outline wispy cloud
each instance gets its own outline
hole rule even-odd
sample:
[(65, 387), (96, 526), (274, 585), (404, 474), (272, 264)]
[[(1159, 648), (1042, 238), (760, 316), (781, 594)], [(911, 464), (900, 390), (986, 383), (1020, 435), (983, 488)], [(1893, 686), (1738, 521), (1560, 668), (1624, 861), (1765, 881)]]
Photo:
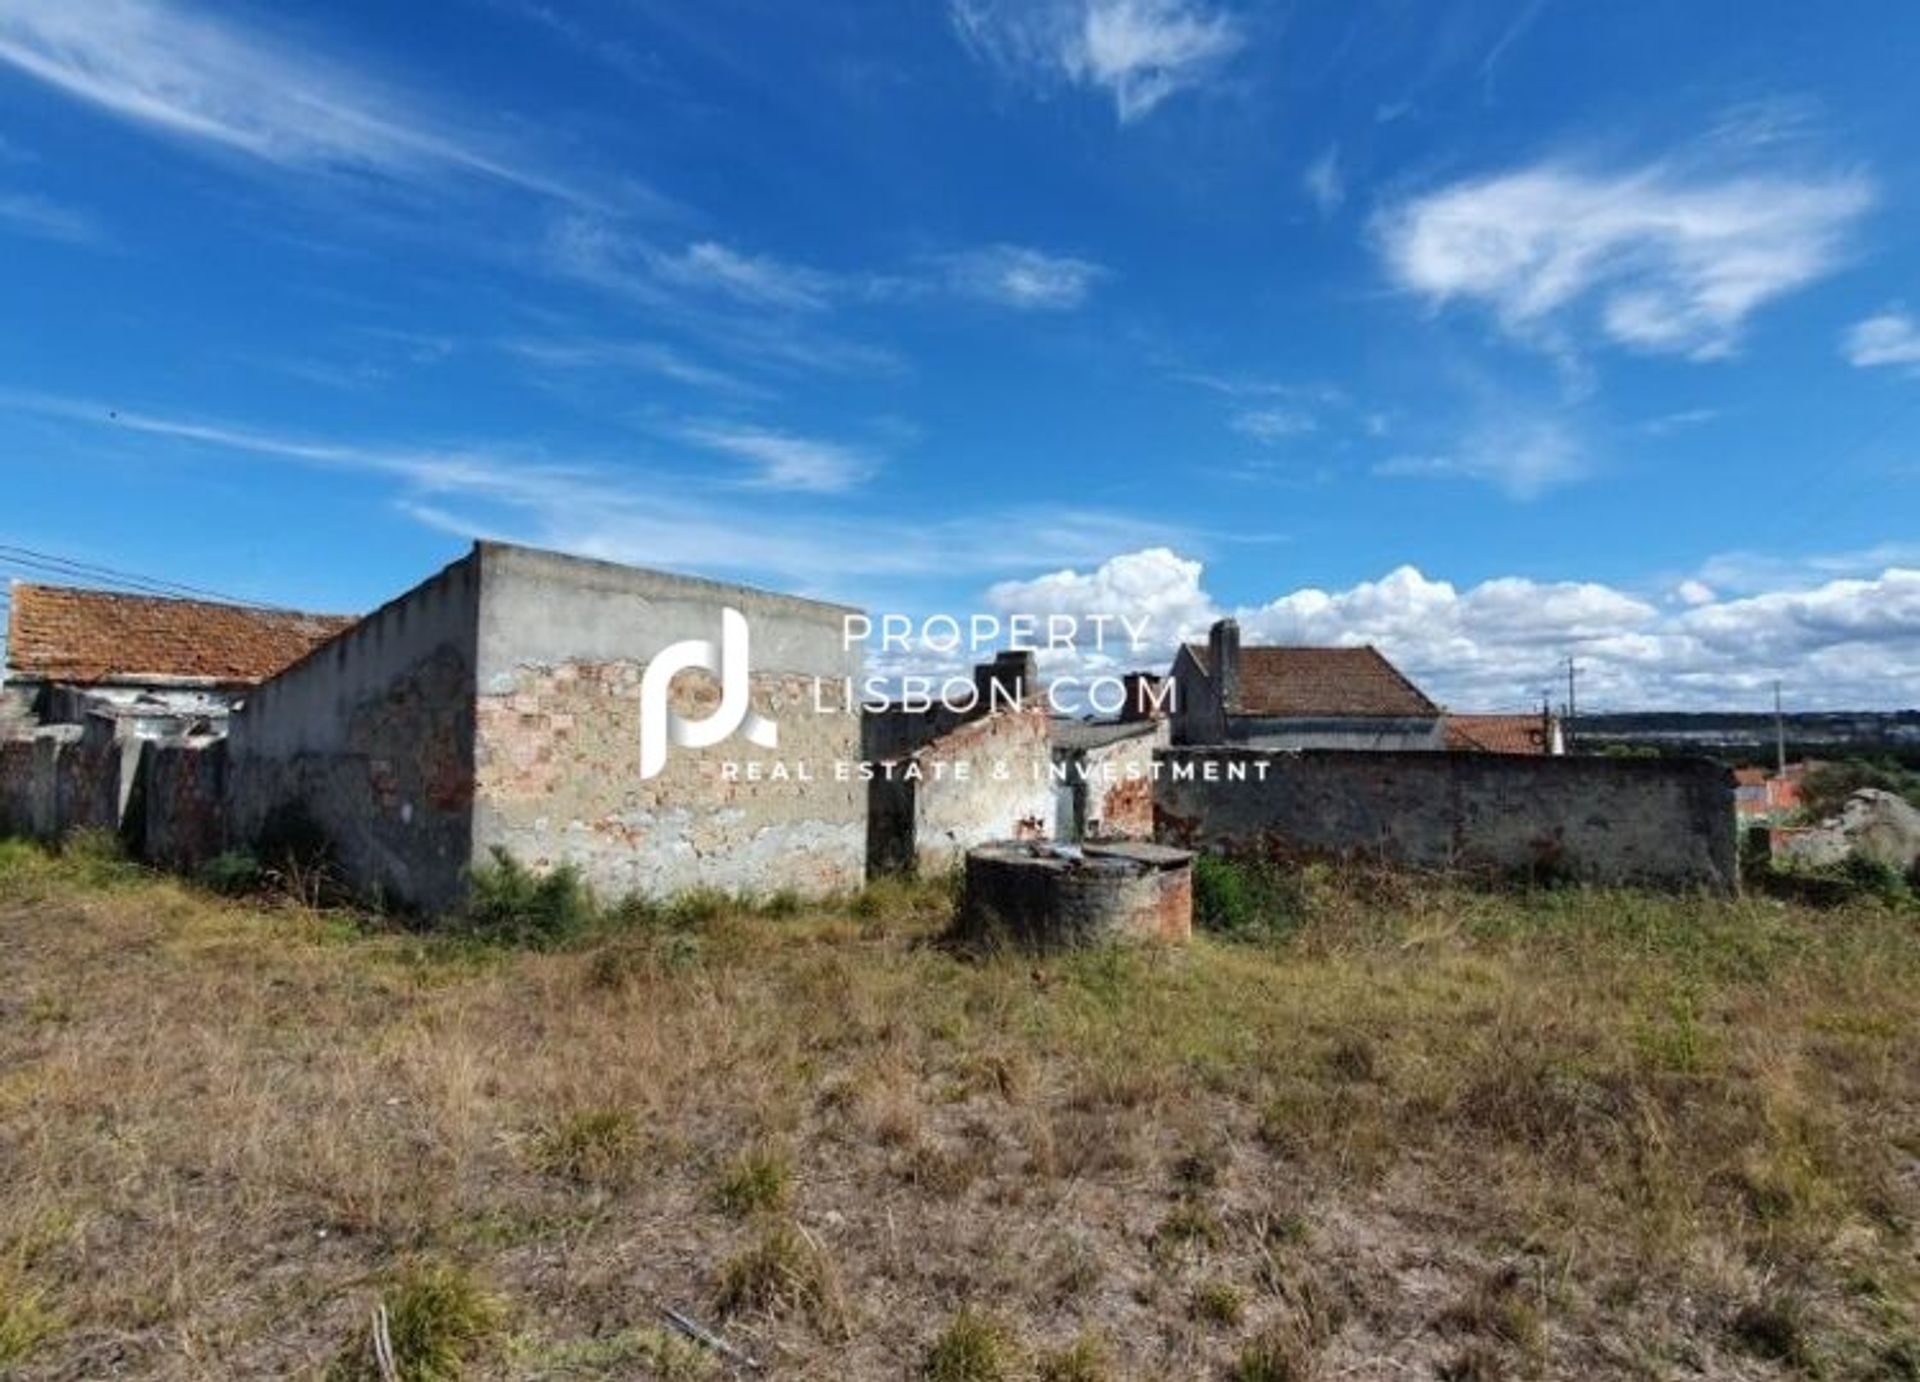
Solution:
[(1375, 229), (1389, 271), (1401, 286), (1439, 304), (1459, 299), (1480, 301), (1516, 337), (1557, 347), (1585, 313), (1614, 342), (1637, 349), (1705, 359), (1730, 353), (1756, 309), (1821, 277), (1839, 263), (1847, 231), (1873, 203), (1873, 187), (1861, 175), (1702, 177), (1659, 163), (1622, 172), (1594, 172), (1556, 163), (1459, 183), (1422, 195), (1383, 213)]
[(1332, 144), (1308, 166), (1302, 176), (1302, 185), (1309, 198), (1323, 216), (1330, 215), (1344, 203), (1346, 196), (1346, 186), (1340, 163), (1338, 144)]
[(942, 261), (949, 289), (963, 296), (1020, 310), (1070, 310), (1083, 306), (1096, 283), (1108, 272), (1101, 266), (1085, 259), (1053, 254), (1022, 246), (1001, 244), (945, 256)]
[(500, 349), (532, 364), (555, 370), (601, 370), (652, 375), (692, 388), (745, 396), (761, 394), (765, 391), (731, 374), (700, 363), (674, 347), (656, 341), (637, 339), (514, 337), (498, 342)]
[(561, 179), (497, 148), (411, 97), (379, 87), (348, 62), (328, 60), (285, 39), (218, 18), (209, 10), (163, 0), (89, 0), (84, 5), (13, 0), (0, 6), (0, 62), (112, 116), (192, 145), (236, 154), (286, 168), (331, 170), (398, 178), (450, 172), (485, 177), (572, 201), (585, 199)]
[(1179, 525), (1096, 509), (1057, 505), (990, 506), (968, 513), (894, 518), (836, 508), (831, 495), (769, 491), (704, 479), (688, 469), (554, 459), (539, 448), (498, 442), (421, 445), (299, 435), (234, 422), (114, 409), (85, 399), (0, 394), (0, 407), (32, 413), (101, 435), (127, 434), (145, 444), (177, 446), (183, 459), (214, 452), (225, 467), (233, 456), (385, 478), (395, 484), (394, 503), (419, 522), (462, 536), (487, 534), (592, 556), (709, 574), (773, 580), (788, 588), (858, 596), (862, 582), (917, 580), (937, 584), (968, 575), (998, 576), (1054, 564), (1090, 561), (1112, 551), (1194, 539)]
[(1065, 81), (1102, 90), (1111, 97), (1122, 124), (1141, 119), (1174, 94), (1202, 85), (1246, 43), (1245, 32), (1233, 16), (1200, 0), (952, 0), (950, 11), (956, 29), (972, 53), (1015, 77), (1034, 82)]
[(748, 304), (810, 310), (823, 307), (836, 286), (831, 275), (805, 266), (785, 262), (771, 256), (745, 254), (719, 243), (705, 241), (692, 244), (678, 254), (657, 252), (651, 256), (654, 270), (663, 281), (699, 289), (715, 291)]
[(0, 192), (0, 222), (18, 231), (40, 238), (74, 245), (97, 246), (108, 243), (109, 238), (95, 219), (85, 213), (34, 194)]
[(756, 488), (818, 492), (834, 492), (849, 489), (875, 472), (880, 466), (875, 458), (858, 448), (770, 429), (738, 424), (695, 424), (682, 429), (680, 436), (698, 446), (752, 463), (758, 470), (746, 483)]
[(1883, 312), (1855, 323), (1845, 333), (1842, 344), (1845, 356), (1856, 367), (1889, 367), (1920, 368), (1920, 324), (1906, 312), (1893, 307)]
[(1317, 419), (1310, 413), (1298, 408), (1282, 407), (1270, 407), (1246, 410), (1234, 416), (1230, 425), (1239, 433), (1263, 444), (1270, 444), (1312, 433), (1318, 429)]
[(1515, 500), (1526, 501), (1588, 475), (1590, 467), (1581, 445), (1568, 428), (1554, 420), (1512, 419), (1476, 428), (1455, 448), (1438, 453), (1397, 455), (1374, 466), (1374, 473), (1383, 477), (1473, 480), (1491, 484)]

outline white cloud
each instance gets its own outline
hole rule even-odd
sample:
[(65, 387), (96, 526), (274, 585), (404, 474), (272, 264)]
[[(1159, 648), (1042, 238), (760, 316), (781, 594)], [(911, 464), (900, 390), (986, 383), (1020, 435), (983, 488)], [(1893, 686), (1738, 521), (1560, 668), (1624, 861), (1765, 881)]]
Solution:
[(339, 170), (396, 177), (451, 171), (482, 176), (572, 200), (581, 199), (560, 180), (492, 148), (406, 97), (381, 89), (343, 62), (335, 64), (283, 40), (217, 19), (206, 9), (161, 0), (88, 0), (84, 4), (0, 0), (0, 60), (71, 97), (159, 134), (290, 168)]
[(1338, 144), (1332, 144), (1308, 166), (1302, 177), (1302, 184), (1308, 196), (1322, 215), (1330, 215), (1345, 202), (1346, 188), (1339, 160)]
[(1590, 471), (1580, 444), (1565, 425), (1551, 420), (1514, 420), (1476, 428), (1456, 450), (1438, 454), (1402, 454), (1375, 465), (1376, 475), (1403, 478), (1465, 479), (1490, 483), (1518, 501), (1533, 500), (1549, 490), (1579, 480)]
[(1702, 179), (1661, 164), (1611, 174), (1545, 164), (1511, 173), (1453, 184), (1388, 210), (1375, 225), (1389, 271), (1400, 285), (1437, 303), (1466, 298), (1486, 304), (1509, 333), (1537, 343), (1555, 344), (1584, 314), (1612, 341), (1640, 350), (1711, 359), (1734, 350), (1749, 316), (1763, 305), (1828, 273), (1841, 257), (1846, 232), (1874, 201), (1870, 184), (1857, 174), (1805, 179), (1781, 175)]
[(1543, 689), (1558, 697), (1566, 655), (1579, 659), (1582, 704), (1590, 708), (1733, 708), (1765, 695), (1777, 675), (1800, 705), (1873, 707), (1909, 704), (1920, 675), (1920, 569), (1891, 568), (1870, 579), (1837, 580), (1738, 599), (1663, 609), (1633, 593), (1594, 582), (1547, 582), (1507, 576), (1462, 589), (1408, 565), (1344, 589), (1297, 588), (1262, 604), (1227, 608), (1207, 591), (1200, 564), (1163, 548), (1114, 557), (1090, 569), (1058, 571), (1035, 580), (1001, 582), (986, 593), (991, 608), (1049, 613), (1151, 614), (1162, 667), (1182, 639), (1197, 639), (1222, 611), (1234, 614), (1248, 643), (1375, 644), (1437, 700), (1459, 709), (1514, 710), (1537, 706)]
[(823, 492), (850, 489), (878, 469), (878, 461), (859, 450), (839, 444), (753, 426), (729, 424), (709, 424), (686, 427), (680, 435), (698, 446), (753, 463), (759, 471), (748, 483), (758, 488)]
[(1233, 417), (1230, 424), (1234, 430), (1258, 442), (1269, 444), (1317, 431), (1318, 424), (1313, 415), (1301, 409), (1284, 407), (1268, 407), (1243, 411)]
[(835, 284), (828, 274), (770, 257), (743, 254), (716, 242), (697, 242), (676, 255), (656, 254), (652, 260), (656, 273), (667, 282), (720, 292), (748, 304), (794, 309), (816, 309), (822, 307)]
[(1920, 326), (1912, 316), (1903, 311), (1891, 309), (1856, 323), (1844, 334), (1843, 347), (1847, 359), (1857, 367), (1899, 366), (1912, 367), (1920, 366)]
[(522, 337), (498, 341), (498, 348), (533, 365), (559, 370), (589, 370), (596, 369), (649, 374), (694, 388), (749, 397), (763, 392), (735, 376), (698, 362), (676, 348), (651, 340), (592, 338), (565, 339)]
[(1675, 597), (1682, 603), (1692, 608), (1712, 603), (1717, 599), (1717, 594), (1711, 586), (1701, 580), (1689, 578), (1678, 583), (1674, 590)]
[(1107, 272), (1102, 266), (1080, 258), (1052, 254), (1020, 246), (1002, 244), (945, 256), (944, 261), (949, 289), (961, 295), (1012, 308), (1026, 310), (1068, 310), (1083, 306), (1095, 283)]
[(1172, 95), (1204, 84), (1246, 41), (1234, 17), (1197, 0), (952, 0), (951, 13), (956, 28), (972, 52), (1006, 71), (1031, 80), (1063, 80), (1109, 93), (1122, 124), (1144, 117)]
[(0, 193), (0, 222), (35, 237), (76, 245), (97, 245), (105, 243), (107, 238), (96, 222), (86, 214), (32, 193)]

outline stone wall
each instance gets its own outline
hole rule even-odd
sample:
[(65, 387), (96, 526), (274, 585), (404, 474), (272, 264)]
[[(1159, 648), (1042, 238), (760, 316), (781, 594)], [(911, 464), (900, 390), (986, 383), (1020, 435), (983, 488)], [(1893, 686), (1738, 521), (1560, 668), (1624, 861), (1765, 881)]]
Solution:
[(139, 745), (116, 737), (111, 721), (95, 720), (85, 725), (46, 726), (0, 741), (0, 832), (53, 842), (78, 829), (117, 830), (121, 829)]
[(1056, 794), (1048, 772), (1051, 756), (1051, 721), (1045, 705), (1033, 704), (968, 721), (893, 763), (891, 775), (875, 777), (868, 796), (870, 872), (905, 871), (936, 873), (953, 868), (971, 846), (998, 840), (1051, 840), (1056, 830)]
[[(1710, 760), (1636, 760), (1461, 754), (1312, 751), (1294, 753), (1247, 749), (1170, 749), (1158, 755), (1162, 772), (1155, 788), (1156, 838), (1170, 844), (1283, 857), (1358, 857), (1420, 867), (1727, 891), (1738, 886), (1732, 775)], [(1176, 780), (1181, 765), (1197, 778), (1211, 766), (1219, 781)], [(1226, 780), (1235, 764), (1242, 765), (1244, 780)]]
[(470, 555), (403, 595), (248, 694), (231, 718), (228, 757), (229, 838), (237, 845), (252, 845), (264, 837), (318, 833), (328, 842), (344, 881), (368, 899), (431, 912), (443, 910), (461, 899), (473, 854), (474, 667), (480, 591), (477, 560)]
[[(846, 608), (734, 586), (493, 544), (481, 544), (474, 836), (477, 850), (499, 846), (535, 868), (572, 862), (602, 894), (663, 896), (697, 887), (760, 894), (789, 889), (813, 896), (859, 886), (865, 863), (865, 787), (850, 770), (859, 757), (859, 720), (842, 707), (845, 682), (860, 675), (860, 649), (844, 647)], [(764, 750), (738, 736), (708, 749), (671, 748), (663, 770), (650, 780), (639, 777), (641, 680), (647, 663), (667, 645), (689, 639), (719, 640), (724, 607), (740, 610), (749, 624), (750, 703), (778, 726), (778, 745)], [(719, 684), (702, 672), (676, 677), (669, 701), (682, 716), (701, 719), (719, 699)]]
[(223, 738), (197, 737), (151, 741), (142, 746), (139, 773), (129, 824), (132, 847), (150, 863), (190, 874), (227, 848), (225, 806), (227, 746)]

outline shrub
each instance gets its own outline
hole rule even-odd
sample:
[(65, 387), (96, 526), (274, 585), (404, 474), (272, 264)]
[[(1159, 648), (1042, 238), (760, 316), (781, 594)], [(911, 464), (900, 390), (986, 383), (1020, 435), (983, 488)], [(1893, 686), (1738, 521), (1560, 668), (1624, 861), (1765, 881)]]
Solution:
[(1291, 1323), (1283, 1323), (1270, 1328), (1244, 1346), (1229, 1373), (1232, 1382), (1307, 1382), (1319, 1374), (1319, 1353), (1309, 1332)]
[(1044, 1354), (1035, 1367), (1036, 1382), (1103, 1382), (1113, 1375), (1106, 1349), (1095, 1335), (1084, 1334), (1067, 1348)]
[(722, 1268), (715, 1304), (727, 1314), (750, 1309), (780, 1315), (798, 1312), (807, 1316), (822, 1332), (846, 1333), (846, 1308), (837, 1272), (826, 1252), (791, 1223), (782, 1222), (768, 1227), (753, 1245), (730, 1259)]
[(262, 885), (264, 871), (258, 858), (249, 851), (231, 850), (220, 853), (207, 860), (200, 866), (197, 875), (202, 885), (215, 892), (229, 896), (237, 896), (256, 892)]
[(594, 923), (597, 913), (590, 891), (573, 865), (563, 864), (542, 875), (534, 873), (497, 845), (492, 851), (492, 860), (473, 869), (462, 919), (470, 932), (484, 939), (533, 946), (550, 945), (580, 934)]
[(1196, 1290), (1192, 1303), (1192, 1312), (1195, 1318), (1204, 1322), (1224, 1326), (1238, 1325), (1245, 1314), (1245, 1294), (1232, 1283), (1224, 1280), (1206, 1283)]
[[(457, 1382), (482, 1347), (497, 1335), (503, 1322), (500, 1304), (463, 1269), (450, 1263), (421, 1262), (403, 1268), (383, 1297), (388, 1317), (388, 1334), (398, 1375), (405, 1382)], [(330, 1382), (378, 1382), (381, 1373), (368, 1332), (356, 1331), (357, 1338), (344, 1349), (328, 1374)]]
[(967, 1307), (956, 1314), (936, 1338), (925, 1361), (922, 1375), (930, 1382), (1005, 1382), (1016, 1375), (1019, 1351), (1014, 1336), (1006, 1326), (993, 1318)]
[(0, 1263), (0, 1365), (22, 1362), (58, 1330), (58, 1321), (44, 1304), (44, 1293), (28, 1284), (4, 1265)]
[(1229, 858), (1203, 853), (1195, 857), (1193, 874), (1195, 920), (1199, 927), (1231, 939), (1256, 941), (1278, 939), (1292, 933), (1304, 919), (1305, 901), (1299, 883), (1271, 861)]
[(610, 1182), (625, 1178), (639, 1149), (640, 1139), (634, 1117), (623, 1108), (590, 1108), (570, 1113), (539, 1132), (535, 1141), (537, 1160), (543, 1169), (585, 1183)]
[(732, 1160), (724, 1170), (715, 1190), (715, 1200), (728, 1213), (744, 1216), (760, 1211), (785, 1207), (791, 1198), (793, 1177), (791, 1167), (785, 1156), (776, 1150), (765, 1148), (749, 1148)]

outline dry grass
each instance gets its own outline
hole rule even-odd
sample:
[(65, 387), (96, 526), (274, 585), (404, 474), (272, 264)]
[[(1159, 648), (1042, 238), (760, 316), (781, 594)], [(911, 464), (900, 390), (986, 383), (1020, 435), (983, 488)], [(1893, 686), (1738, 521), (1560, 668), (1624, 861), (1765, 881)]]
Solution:
[(25, 1379), (308, 1377), (359, 1364), (372, 1305), (408, 1300), (445, 1373), (473, 1378), (721, 1377), (727, 1365), (660, 1330), (660, 1306), (688, 1311), (788, 1377), (1649, 1377), (1913, 1377), (1920, 1359), (1915, 1227), (1920, 1191), (1920, 919), (1876, 903), (1834, 910), (1585, 891), (1498, 896), (1404, 880), (1303, 880), (1296, 920), (1277, 942), (1033, 960), (959, 957), (930, 942), (943, 917), (938, 891), (882, 888), (845, 907), (690, 908), (539, 953), (390, 933), (343, 915), (229, 902), (82, 850), (64, 859), (0, 841), (0, 1375)]

